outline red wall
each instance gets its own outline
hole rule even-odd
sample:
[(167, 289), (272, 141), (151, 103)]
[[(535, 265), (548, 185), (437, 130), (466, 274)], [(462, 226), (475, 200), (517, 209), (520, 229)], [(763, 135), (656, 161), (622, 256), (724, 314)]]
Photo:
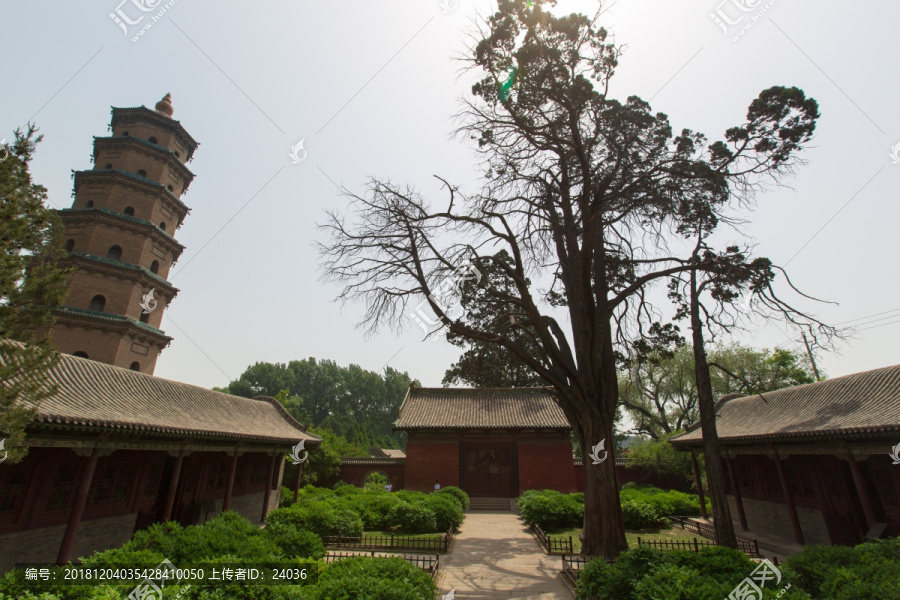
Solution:
[(405, 489), (421, 491), (433, 491), (436, 478), (442, 486), (459, 486), (459, 458), (460, 450), (458, 441), (432, 441), (420, 439), (416, 436), (410, 436), (406, 448)]
[(573, 464), (571, 444), (567, 438), (563, 440), (519, 440), (517, 444), (519, 475), (519, 488), (520, 492), (531, 489), (551, 489), (566, 493), (576, 491), (575, 469)]
[(405, 466), (402, 462), (398, 464), (380, 465), (368, 465), (342, 464), (338, 475), (323, 481), (315, 484), (320, 487), (331, 487), (339, 481), (341, 481), (359, 487), (363, 487), (366, 479), (369, 474), (373, 472), (377, 472), (387, 476), (389, 481), (393, 487), (394, 491), (404, 489), (404, 476)]

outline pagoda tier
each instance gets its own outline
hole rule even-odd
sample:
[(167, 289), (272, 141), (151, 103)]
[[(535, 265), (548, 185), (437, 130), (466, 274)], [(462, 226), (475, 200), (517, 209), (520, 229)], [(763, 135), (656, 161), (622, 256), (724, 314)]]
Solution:
[(94, 137), (93, 169), (74, 172), (74, 199), (72, 208), (58, 211), (65, 228), (66, 264), (75, 269), (68, 282), (69, 292), (53, 330), (54, 343), (60, 351), (152, 374), (159, 354), (172, 340), (160, 329), (165, 309), (179, 291), (167, 281), (172, 268), (185, 249), (173, 236), (191, 210), (180, 200), (195, 176), (186, 166), (198, 144), (172, 116), (171, 98), (168, 94), (153, 110), (144, 107), (112, 109), (111, 137)]

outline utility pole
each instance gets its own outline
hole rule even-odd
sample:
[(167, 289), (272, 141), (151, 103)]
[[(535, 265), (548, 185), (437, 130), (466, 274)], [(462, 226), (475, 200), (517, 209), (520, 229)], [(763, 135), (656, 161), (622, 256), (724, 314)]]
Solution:
[(811, 351), (811, 348), (804, 331), (802, 334), (803, 339), (809, 359), (811, 363), (817, 382), (822, 380), (821, 379), (815, 360), (815, 359)]

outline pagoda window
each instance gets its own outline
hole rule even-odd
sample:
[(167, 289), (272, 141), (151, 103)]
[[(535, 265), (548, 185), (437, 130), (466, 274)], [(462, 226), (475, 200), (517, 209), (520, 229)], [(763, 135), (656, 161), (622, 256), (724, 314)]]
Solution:
[(157, 260), (153, 260), (151, 264), (150, 269), (151, 273), (158, 274), (159, 267), (159, 263)]
[(104, 296), (100, 295), (96, 295), (91, 301), (89, 306), (89, 310), (97, 312), (103, 312), (105, 307), (106, 300)]
[(128, 216), (134, 216), (135, 212), (135, 211), (134, 207), (129, 206), (124, 209), (124, 214)]
[(149, 319), (149, 313), (142, 312), (139, 319), (141, 323), (148, 323)]
[(121, 260), (122, 254), (122, 249), (119, 245), (115, 245), (110, 247), (107, 253), (106, 259), (117, 260)]
[(68, 252), (72, 252), (74, 248), (75, 244), (75, 240), (74, 239), (70, 239), (66, 241), (65, 246), (65, 250)]
[(150, 143), (157, 144), (157, 139), (158, 138), (150, 136), (148, 140)]
[(128, 131), (124, 131), (122, 134), (123, 137), (127, 137), (129, 136), (129, 132)]
[(180, 158), (180, 155), (178, 151), (174, 151), (174, 154), (176, 158)]
[(78, 351), (71, 354), (74, 356), (87, 359), (88, 358), (89, 358), (87, 353), (83, 351)]
[(174, 192), (173, 187), (172, 185), (167, 185), (166, 188), (168, 191), (173, 192)]
[(140, 369), (140, 364), (136, 361), (132, 362), (129, 368), (133, 371), (139, 371)]
[(144, 170), (142, 169), (137, 171), (137, 175), (142, 176), (140, 177), (145, 177), (147, 176), (147, 172)]
[(89, 200), (85, 203), (85, 207), (87, 208), (91, 208), (94, 206), (94, 202), (93, 200)]
[(160, 222), (159, 227), (162, 231), (166, 231), (166, 223), (164, 222)]
[(104, 169), (112, 169), (112, 165), (111, 163), (107, 163), (104, 167)]

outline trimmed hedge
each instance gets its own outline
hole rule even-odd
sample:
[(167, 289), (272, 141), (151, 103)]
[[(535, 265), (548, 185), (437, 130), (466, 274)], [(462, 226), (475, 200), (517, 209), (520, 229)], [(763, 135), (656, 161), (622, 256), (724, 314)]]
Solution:
[(468, 494), (460, 488), (455, 486), (447, 486), (441, 488), (434, 493), (436, 494), (449, 495), (455, 498), (458, 502), (463, 510), (466, 510), (469, 506), (470, 500)]
[(302, 598), (306, 600), (422, 600), (435, 598), (436, 587), (433, 581), (424, 571), (407, 563), (404, 559), (395, 557), (385, 558), (353, 557), (331, 563), (321, 575), (316, 585), (303, 588)]
[(525, 523), (529, 525), (538, 524), (544, 529), (574, 527), (583, 523), (583, 503), (579, 503), (572, 494), (565, 494), (552, 490), (544, 490), (540, 492), (531, 490), (524, 493), (517, 501), (517, 507)]
[(322, 537), (335, 536), (353, 537), (362, 535), (364, 528), (363, 522), (358, 513), (348, 508), (342, 503), (332, 500), (317, 500), (305, 504), (301, 503), (285, 508), (277, 509), (269, 513), (266, 521), (270, 524), (282, 524), (298, 529), (306, 529)]
[(831, 600), (854, 600), (862, 598), (869, 600), (895, 600), (900, 597), (900, 537), (882, 540), (874, 540), (854, 547), (846, 546), (808, 546), (801, 552), (788, 558), (781, 570), (814, 598), (827, 598)]
[(406, 502), (401, 502), (395, 506), (391, 510), (388, 517), (392, 527), (406, 533), (428, 533), (438, 531), (435, 513), (429, 508), (421, 504), (413, 504)]

